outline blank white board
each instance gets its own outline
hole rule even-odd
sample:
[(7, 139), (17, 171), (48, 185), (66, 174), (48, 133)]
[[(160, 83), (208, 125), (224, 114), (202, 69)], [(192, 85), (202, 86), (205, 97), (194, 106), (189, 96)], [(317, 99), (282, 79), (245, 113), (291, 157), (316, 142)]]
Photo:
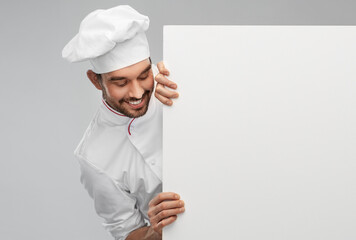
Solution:
[(177, 83), (180, 96), (173, 106), (164, 108), (163, 185), (164, 191), (178, 192), (186, 203), (186, 212), (178, 217), (177, 221), (164, 230), (164, 240), (228, 239), (249, 240), (348, 240), (356, 238), (356, 27), (351, 26), (164, 26), (164, 62), (171, 73), (169, 78)]

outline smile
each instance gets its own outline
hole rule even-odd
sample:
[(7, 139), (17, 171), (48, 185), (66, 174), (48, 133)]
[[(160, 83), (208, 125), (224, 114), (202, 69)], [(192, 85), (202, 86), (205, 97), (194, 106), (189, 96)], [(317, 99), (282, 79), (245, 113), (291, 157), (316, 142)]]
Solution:
[(135, 101), (129, 101), (125, 102), (132, 108), (130, 109), (138, 109), (142, 108), (145, 104), (146, 100), (143, 98), (140, 99)]
[(142, 97), (140, 100), (134, 101), (129, 101), (129, 104), (133, 105), (137, 105), (141, 103), (142, 101)]

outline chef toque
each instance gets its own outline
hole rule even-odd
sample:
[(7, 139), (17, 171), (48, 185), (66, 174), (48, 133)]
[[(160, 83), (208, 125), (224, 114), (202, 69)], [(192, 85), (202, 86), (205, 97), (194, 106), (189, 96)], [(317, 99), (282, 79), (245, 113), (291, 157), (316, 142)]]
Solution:
[(80, 24), (79, 33), (66, 45), (62, 51), (62, 57), (66, 59), (70, 62), (77, 62), (89, 60), (95, 73), (106, 73), (126, 67), (146, 59), (150, 57), (148, 42), (145, 33), (149, 26), (149, 18), (139, 13), (134, 9), (127, 5), (122, 5), (105, 10), (101, 9), (96, 10), (87, 15)]

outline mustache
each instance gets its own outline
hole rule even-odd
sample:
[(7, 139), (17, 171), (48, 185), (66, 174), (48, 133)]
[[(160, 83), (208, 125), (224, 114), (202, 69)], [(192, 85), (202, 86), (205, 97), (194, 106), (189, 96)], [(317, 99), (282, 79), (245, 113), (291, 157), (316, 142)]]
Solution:
[(122, 103), (126, 101), (126, 102), (131, 101), (137, 101), (144, 98), (144, 97), (148, 96), (151, 91), (150, 90), (146, 90), (141, 97), (142, 98), (132, 98), (124, 99), (120, 100), (120, 103)]

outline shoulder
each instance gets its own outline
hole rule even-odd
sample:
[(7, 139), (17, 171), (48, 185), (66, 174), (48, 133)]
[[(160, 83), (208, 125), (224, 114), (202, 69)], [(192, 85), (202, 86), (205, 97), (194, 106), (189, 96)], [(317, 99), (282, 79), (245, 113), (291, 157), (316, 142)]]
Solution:
[(112, 126), (103, 121), (100, 116), (100, 112), (98, 112), (91, 121), (80, 142), (76, 148), (74, 154), (78, 160), (86, 161), (96, 168), (109, 174), (114, 169), (120, 168), (125, 169), (124, 165), (127, 164), (127, 160), (133, 157), (137, 154), (135, 149), (132, 145), (127, 136), (127, 128), (125, 125), (121, 126)]

